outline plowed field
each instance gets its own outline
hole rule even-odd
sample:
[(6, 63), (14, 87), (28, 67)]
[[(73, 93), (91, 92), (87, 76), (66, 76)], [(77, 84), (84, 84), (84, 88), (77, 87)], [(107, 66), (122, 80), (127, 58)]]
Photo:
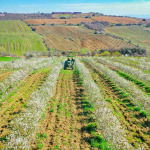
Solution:
[(119, 23), (124, 24), (129, 24), (144, 23), (149, 23), (150, 21), (148, 18), (146, 21), (142, 21), (142, 19), (137, 18), (123, 17), (113, 17), (105, 16), (101, 16), (99, 17), (92, 17), (92, 19), (99, 21), (106, 21), (110, 23), (119, 24)]
[(25, 21), (29, 24), (40, 24), (38, 25), (45, 24), (54, 24), (52, 23), (57, 24), (80, 24), (82, 22), (92, 22), (93, 20), (92, 19), (84, 18), (71, 18), (69, 19), (33, 19), (23, 20)]
[(113, 37), (105, 35), (94, 35), (92, 30), (87, 29), (85, 28), (74, 26), (69, 27), (67, 26), (35, 26), (37, 32), (44, 35), (44, 38), (49, 48), (54, 49), (65, 51), (66, 50), (75, 51), (79, 51), (83, 48), (86, 48), (90, 50), (112, 49), (118, 49), (126, 46), (129, 47), (134, 47), (134, 45), (126, 42), (122, 40), (113, 38)]
[(56, 149), (58, 148), (63, 150), (70, 149), (86, 149), (90, 148), (90, 146), (86, 141), (85, 139), (90, 137), (91, 135), (87, 132), (82, 129), (87, 125), (86, 121), (88, 118), (88, 116), (85, 116), (82, 107), (82, 100), (84, 100), (83, 94), (83, 87), (78, 87), (77, 84), (77, 78), (74, 76), (72, 71), (61, 71), (56, 87), (55, 93), (54, 96), (50, 102), (50, 105), (47, 110), (45, 119), (42, 125), (41, 124), (41, 129), (40, 134), (45, 133), (46, 133), (47, 137), (42, 142), (44, 146), (43, 149)]

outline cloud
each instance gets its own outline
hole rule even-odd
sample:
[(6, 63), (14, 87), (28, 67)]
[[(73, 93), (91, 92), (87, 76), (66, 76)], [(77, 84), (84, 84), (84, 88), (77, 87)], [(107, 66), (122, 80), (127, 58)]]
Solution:
[(120, 3), (116, 2), (112, 3), (86, 3), (68, 4), (58, 4), (58, 7), (61, 7), (62, 11), (64, 9), (70, 11), (74, 11), (91, 12), (100, 12), (105, 14), (116, 15), (146, 15), (150, 15), (150, 1), (146, 1), (142, 0), (143, 1), (136, 2)]

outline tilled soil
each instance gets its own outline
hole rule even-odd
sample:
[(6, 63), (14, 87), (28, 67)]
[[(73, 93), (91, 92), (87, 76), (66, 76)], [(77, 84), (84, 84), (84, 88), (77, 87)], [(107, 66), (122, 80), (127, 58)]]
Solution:
[[(117, 92), (114, 92), (111, 86), (107, 83), (107, 79), (106, 79), (104, 74), (100, 74), (102, 73), (96, 69), (92, 64), (88, 63), (84, 63), (91, 73), (93, 79), (98, 85), (100, 89), (103, 94), (105, 99), (109, 99), (113, 101), (110, 103), (108, 103), (114, 110), (117, 114), (118, 118), (121, 122), (123, 126), (125, 126), (127, 133), (129, 141), (133, 146), (138, 147), (139, 143), (140, 145), (144, 145), (145, 149), (147, 149), (148, 150), (150, 145), (149, 146), (150, 141), (149, 134), (150, 129), (148, 124), (145, 124), (145, 122), (148, 122), (147, 118), (139, 118), (134, 116), (139, 115), (139, 113), (138, 112), (129, 110), (129, 109), (125, 104), (117, 101), (122, 99), (118, 97)], [(131, 115), (134, 114), (133, 116)]]
[(8, 134), (9, 134), (9, 130), (11, 133), (11, 130), (9, 126), (9, 124), (20, 112), (25, 110), (26, 108), (25, 106), (27, 101), (26, 101), (29, 97), (33, 91), (41, 85), (43, 81), (41, 81), (47, 77), (47, 73), (37, 72), (37, 73), (29, 75), (18, 85), (18, 90), (17, 88), (15, 92), (8, 96), (8, 98), (6, 100), (0, 103), (1, 104), (0, 107), (0, 139)]
[(89, 144), (87, 143), (86, 139), (90, 137), (90, 133), (88, 133), (84, 130), (82, 129), (86, 126), (86, 122), (87, 116), (83, 116), (83, 109), (81, 106), (81, 102), (83, 98), (83, 87), (79, 87), (78, 88), (77, 83), (72, 71), (70, 70), (64, 70), (66, 71), (61, 71), (56, 87), (55, 93), (53, 97), (50, 101), (50, 104), (46, 113), (46, 116), (40, 127), (41, 128), (40, 133), (40, 135), (46, 134), (46, 138), (42, 138), (38, 137), (34, 143), (32, 143), (33, 149), (37, 149), (39, 144), (43, 145), (42, 149), (46, 150), (55, 149), (67, 150), (80, 149), (87, 150), (91, 148)]
[(1, 82), (9, 76), (12, 72), (7, 72), (3, 73), (0, 73), (0, 82)]

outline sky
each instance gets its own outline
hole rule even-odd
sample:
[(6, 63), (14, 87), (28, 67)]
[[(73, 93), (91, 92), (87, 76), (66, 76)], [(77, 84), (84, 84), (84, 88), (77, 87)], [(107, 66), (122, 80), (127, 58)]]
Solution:
[(102, 0), (54, 0), (6, 0), (0, 0), (0, 12), (20, 13), (34, 13), (41, 12), (45, 13), (58, 12), (84, 12), (82, 13), (91, 12), (97, 12), (102, 13), (106, 15), (111, 15), (126, 16), (141, 17), (150, 18), (150, 0)]

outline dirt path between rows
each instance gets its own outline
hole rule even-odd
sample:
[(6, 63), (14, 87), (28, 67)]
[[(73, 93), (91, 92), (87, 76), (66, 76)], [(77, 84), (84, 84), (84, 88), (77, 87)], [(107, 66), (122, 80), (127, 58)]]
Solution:
[[(36, 140), (33, 144), (33, 149), (39, 148), (41, 144), (42, 149), (46, 150), (55, 149), (67, 150), (80, 149), (87, 150), (91, 148), (89, 144), (85, 140), (90, 137), (90, 134), (86, 132), (82, 129), (86, 126), (86, 121), (87, 117), (83, 115), (83, 107), (82, 109), (81, 104), (83, 93), (83, 88), (77, 86), (76, 78), (71, 70), (62, 70), (60, 74), (56, 87), (55, 93), (53, 97), (50, 101), (50, 104), (46, 113), (45, 119), (44, 120), (40, 128), (42, 129), (38, 135), (39, 135)], [(43, 136), (41, 135), (46, 135), (45, 138), (40, 138)]]
[[(8, 97), (4, 102), (0, 103), (1, 104), (0, 107), (0, 141), (5, 142), (3, 139), (5, 137), (9, 134), (10, 134), (11, 130), (10, 123), (15, 117), (19, 116), (19, 115), (21, 112), (26, 110), (26, 107), (27, 101), (33, 91), (34, 91), (42, 85), (45, 79), (46, 77), (47, 79), (48, 72), (36, 72), (38, 73), (28, 75), (18, 86), (18, 89)], [(0, 150), (4, 143), (0, 144)]]
[(7, 72), (3, 73), (0, 73), (0, 82), (1, 82), (9, 76), (12, 72)]
[(103, 73), (100, 72), (96, 67), (92, 66), (92, 64), (84, 62), (84, 64), (89, 70), (91, 74), (94, 81), (96, 82), (104, 96), (104, 97), (107, 101), (110, 100), (108, 103), (108, 105), (112, 107), (116, 113), (115, 114), (121, 122), (124, 127), (126, 128), (127, 136), (128, 139), (131, 144), (136, 148), (137, 148), (139, 144), (144, 146), (145, 150), (148, 150), (150, 145), (150, 141), (149, 134), (150, 130), (147, 118), (137, 117), (135, 117), (139, 115), (139, 112), (130, 109), (130, 104), (129, 106), (122, 102), (122, 98), (119, 98), (119, 97), (116, 92), (113, 91), (113, 87), (108, 84), (108, 80)]

